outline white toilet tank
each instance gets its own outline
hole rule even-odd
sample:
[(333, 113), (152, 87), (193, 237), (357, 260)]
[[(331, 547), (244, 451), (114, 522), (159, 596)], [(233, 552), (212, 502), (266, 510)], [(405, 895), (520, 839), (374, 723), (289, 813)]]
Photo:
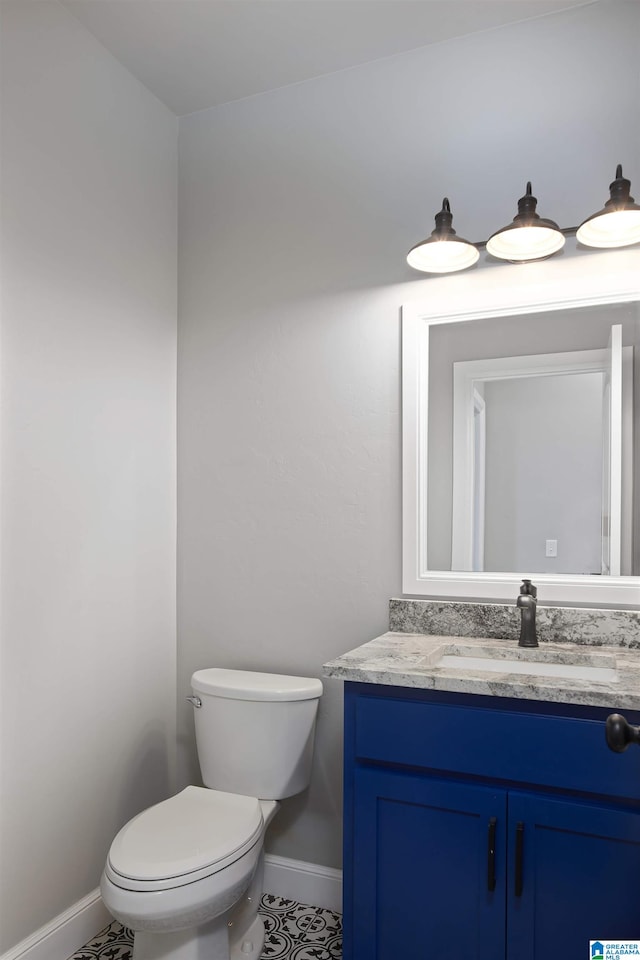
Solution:
[(323, 688), (321, 680), (225, 669), (211, 668), (194, 672), (191, 681), (193, 693), (201, 700), (201, 707), (194, 709), (197, 750), (203, 781), (208, 788), (270, 800), (283, 799), (301, 792), (307, 787), (310, 778), (317, 708)]

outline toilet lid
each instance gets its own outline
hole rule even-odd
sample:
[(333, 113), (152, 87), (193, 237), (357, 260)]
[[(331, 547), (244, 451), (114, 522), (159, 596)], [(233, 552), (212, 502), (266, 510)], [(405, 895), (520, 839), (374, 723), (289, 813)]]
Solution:
[(217, 864), (221, 868), (241, 856), (255, 844), (263, 829), (262, 811), (257, 798), (189, 786), (179, 794), (146, 810), (126, 824), (115, 837), (109, 853), (109, 865), (119, 876), (137, 880), (160, 880), (180, 877), (211, 867), (213, 873)]

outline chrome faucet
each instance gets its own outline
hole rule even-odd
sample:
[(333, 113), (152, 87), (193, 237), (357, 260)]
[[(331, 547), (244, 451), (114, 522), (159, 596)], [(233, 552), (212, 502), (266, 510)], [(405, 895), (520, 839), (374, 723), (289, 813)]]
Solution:
[(537, 588), (532, 584), (531, 580), (524, 579), (516, 603), (521, 612), (521, 629), (519, 643), (519, 647), (538, 647), (538, 642), (536, 632), (536, 622)]

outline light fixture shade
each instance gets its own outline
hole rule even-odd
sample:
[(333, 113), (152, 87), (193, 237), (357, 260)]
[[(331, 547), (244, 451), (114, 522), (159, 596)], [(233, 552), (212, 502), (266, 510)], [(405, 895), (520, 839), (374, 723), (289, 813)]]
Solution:
[(603, 209), (594, 214), (581, 224), (576, 235), (579, 242), (587, 246), (599, 248), (613, 248), (631, 245), (640, 241), (640, 207), (630, 195), (631, 182), (622, 176), (622, 165), (617, 165), (616, 178), (610, 185), (610, 198)]
[(518, 201), (518, 212), (512, 223), (493, 234), (487, 242), (486, 251), (494, 257), (516, 263), (544, 259), (559, 251), (565, 245), (565, 237), (555, 221), (541, 218), (536, 211), (537, 200), (532, 194), (531, 182), (527, 182), (525, 195)]
[(435, 217), (436, 225), (430, 236), (412, 248), (407, 255), (407, 263), (415, 269), (429, 273), (449, 273), (465, 269), (475, 264), (479, 258), (478, 248), (472, 243), (457, 236), (452, 226), (452, 216), (448, 199), (444, 197), (442, 209)]

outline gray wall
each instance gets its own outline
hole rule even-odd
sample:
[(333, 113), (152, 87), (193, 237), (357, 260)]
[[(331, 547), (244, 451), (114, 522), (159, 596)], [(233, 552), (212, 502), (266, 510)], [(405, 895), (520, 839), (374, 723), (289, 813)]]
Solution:
[[(518, 571), (525, 575), (537, 573), (601, 574), (601, 542), (603, 444), (602, 421), (603, 374), (591, 374), (522, 378), (485, 383), (486, 419), (486, 499), (484, 569), (488, 571)], [(556, 539), (558, 548), (557, 558), (545, 557), (546, 539)]]
[(97, 888), (111, 840), (124, 821), (171, 790), (175, 746), (175, 424), (176, 286), (176, 120), (58, 4), (53, 2), (1, 3), (2, 13), (2, 450), (2, 736), (1, 883), (0, 954)]
[[(532, 179), (541, 214), (574, 225), (602, 205), (618, 161), (635, 183), (640, 182), (640, 130), (634, 120), (640, 95), (637, 61), (640, 6), (604, 3), (438, 45), (192, 115), (180, 123), (179, 543), (178, 562), (179, 618), (178, 676), (180, 781), (198, 780), (191, 712), (183, 700), (192, 670), (213, 664), (318, 675), (323, 661), (385, 630), (388, 598), (401, 590), (400, 515), (400, 303), (429, 297), (429, 283), (404, 264), (407, 249), (430, 232), (444, 194), (450, 198), (459, 234), (478, 240), (511, 219), (527, 179)], [(279, 854), (336, 866), (340, 861), (341, 686), (328, 680), (321, 710), (313, 785), (309, 794), (287, 802), (273, 826), (267, 848)]]

